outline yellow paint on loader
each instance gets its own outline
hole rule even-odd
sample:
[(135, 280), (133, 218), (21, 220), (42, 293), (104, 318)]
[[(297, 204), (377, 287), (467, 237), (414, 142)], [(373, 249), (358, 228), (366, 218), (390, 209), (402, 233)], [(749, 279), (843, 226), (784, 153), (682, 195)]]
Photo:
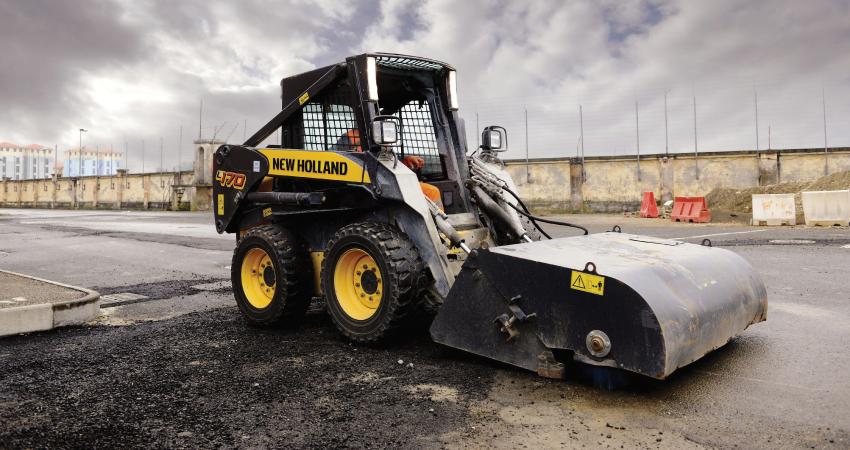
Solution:
[(321, 271), (322, 263), (324, 259), (324, 251), (311, 251), (310, 255), (313, 268), (314, 280), (314, 289), (315, 295), (319, 296), (323, 295), (321, 284)]
[(317, 151), (286, 149), (259, 149), (259, 152), (268, 157), (270, 169), (267, 175), (351, 182), (356, 183), (371, 183), (368, 172), (358, 162), (348, 158), (342, 153), (327, 151)]

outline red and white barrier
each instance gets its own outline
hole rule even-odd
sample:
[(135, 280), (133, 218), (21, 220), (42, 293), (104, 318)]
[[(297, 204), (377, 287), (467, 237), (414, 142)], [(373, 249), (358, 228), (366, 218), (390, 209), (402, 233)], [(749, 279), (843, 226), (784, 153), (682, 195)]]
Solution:
[(711, 215), (704, 197), (675, 197), (671, 215), (671, 220), (675, 221), (700, 223), (711, 222)]

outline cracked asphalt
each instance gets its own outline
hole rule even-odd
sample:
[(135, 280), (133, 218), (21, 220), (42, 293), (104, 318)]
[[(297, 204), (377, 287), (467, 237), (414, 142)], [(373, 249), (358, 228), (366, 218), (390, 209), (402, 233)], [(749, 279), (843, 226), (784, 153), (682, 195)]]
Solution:
[[(619, 225), (627, 232), (727, 246), (749, 260), (766, 281), (770, 305), (767, 322), (753, 326), (729, 344), (662, 382), (642, 380), (615, 392), (596, 388), (576, 374), (558, 382), (432, 344), (424, 332), (413, 332), (383, 347), (353, 346), (340, 337), (317, 304), (297, 329), (257, 329), (244, 326), (226, 286), (234, 238), (215, 234), (207, 214), (105, 211), (0, 210), (0, 268), (99, 290), (108, 294), (135, 293), (147, 298), (102, 309), (102, 315), (89, 325), (0, 339), (0, 448), (228, 447), (439, 448), (499, 447), (722, 448), (847, 448), (850, 444), (850, 319), (850, 231), (846, 228), (758, 228), (728, 224), (690, 225), (612, 215), (569, 216), (597, 233)], [(559, 236), (573, 232), (551, 228)]]

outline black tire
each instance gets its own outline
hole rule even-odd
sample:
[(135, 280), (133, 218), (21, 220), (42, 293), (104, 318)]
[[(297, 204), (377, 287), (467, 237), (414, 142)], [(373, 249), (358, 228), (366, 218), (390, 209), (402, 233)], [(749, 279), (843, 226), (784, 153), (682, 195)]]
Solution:
[[(282, 323), (293, 324), (306, 313), (310, 300), (310, 268), (294, 234), (282, 226), (273, 224), (255, 227), (246, 232), (238, 242), (232, 259), (231, 272), (232, 285), (236, 302), (243, 316), (249, 325), (269, 325)], [(259, 307), (253, 305), (246, 294), (246, 288), (243, 284), (242, 267), (247, 255), (256, 249), (262, 250), (268, 255), (273, 270), (274, 292), (267, 306)]]
[[(327, 310), (335, 325), (343, 335), (358, 343), (378, 343), (392, 332), (400, 328), (417, 308), (419, 304), (417, 296), (421, 293), (424, 276), (423, 264), (415, 247), (405, 234), (390, 225), (372, 222), (365, 222), (345, 226), (338, 231), (329, 242), (322, 265), (321, 281)], [(383, 291), (379, 300), (379, 304), (370, 317), (363, 319), (356, 319), (346, 312), (338, 297), (334, 279), (334, 274), (341, 257), (349, 250), (361, 250), (366, 252), (375, 262), (382, 278), (381, 284)]]

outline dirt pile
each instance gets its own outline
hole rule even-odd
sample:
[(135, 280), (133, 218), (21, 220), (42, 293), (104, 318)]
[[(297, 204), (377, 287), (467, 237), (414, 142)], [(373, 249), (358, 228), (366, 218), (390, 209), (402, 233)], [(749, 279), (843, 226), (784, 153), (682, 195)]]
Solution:
[(715, 210), (721, 214), (726, 213), (733, 219), (748, 220), (752, 210), (752, 194), (769, 194), (794, 193), (798, 216), (802, 215), (801, 191), (816, 191), (850, 189), (850, 171), (844, 171), (825, 176), (809, 182), (790, 182), (742, 189), (728, 188), (715, 188), (706, 195), (706, 200), (714, 216)]

